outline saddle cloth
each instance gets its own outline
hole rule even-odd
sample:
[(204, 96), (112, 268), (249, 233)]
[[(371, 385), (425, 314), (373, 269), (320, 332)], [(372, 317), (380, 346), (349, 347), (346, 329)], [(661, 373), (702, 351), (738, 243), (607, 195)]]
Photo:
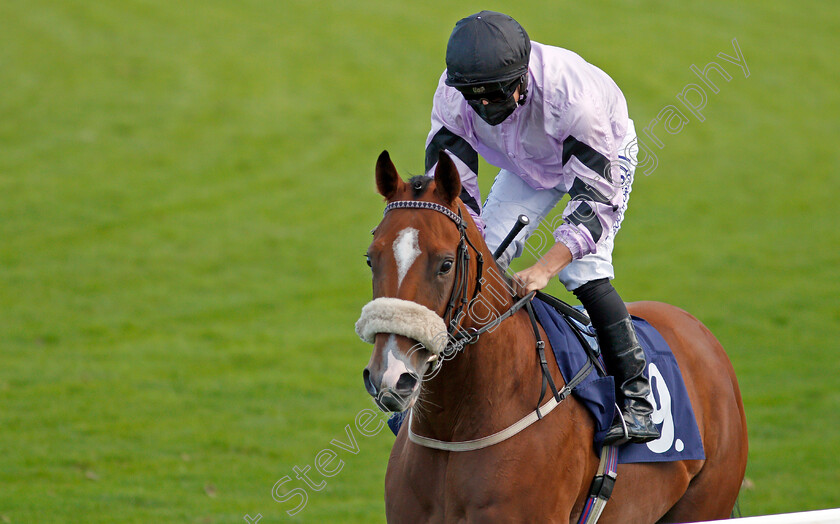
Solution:
[[(648, 322), (636, 317), (632, 317), (639, 341), (645, 352), (647, 363), (647, 374), (651, 383), (654, 411), (653, 420), (661, 430), (661, 438), (641, 445), (632, 443), (620, 446), (619, 463), (658, 462), (705, 459), (704, 451), (699, 431), (678, 364), (665, 340)], [(587, 364), (588, 358), (580, 340), (564, 317), (555, 308), (535, 298), (532, 304), (537, 317), (547, 334), (562, 375), (568, 381)], [(613, 419), (615, 411), (615, 393), (613, 376), (604, 377), (593, 371), (572, 393), (587, 407), (595, 421), (596, 429), (594, 446), (600, 454), (603, 439)], [(598, 346), (596, 340), (584, 330), (577, 329), (594, 349)]]

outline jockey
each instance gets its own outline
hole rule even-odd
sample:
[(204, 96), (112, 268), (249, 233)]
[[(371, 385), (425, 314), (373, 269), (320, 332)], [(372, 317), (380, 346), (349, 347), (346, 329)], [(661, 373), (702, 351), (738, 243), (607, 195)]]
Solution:
[[(590, 315), (609, 371), (614, 375), (621, 414), (607, 433), (606, 443), (625, 441), (644, 442), (659, 438), (659, 431), (651, 420), (650, 383), (645, 374), (646, 361), (625, 305), (610, 281), (614, 276), (612, 261), (613, 242), (626, 210), (636, 162), (636, 135), (622, 92), (609, 76), (571, 51), (530, 41), (524, 29), (510, 16), (485, 10), (458, 21), (450, 37), (446, 52), (446, 66), (435, 93), (431, 119), (432, 127), (426, 142), (426, 172), (433, 175), (439, 151), (446, 150), (458, 168), (463, 188), (460, 195), (493, 252), (521, 213), (531, 218), (524, 237), (530, 236), (566, 193), (571, 197), (553, 233), (555, 244), (532, 266), (516, 274), (513, 289), (520, 296), (544, 288), (555, 275), (579, 299)], [(500, 170), (482, 208), (477, 180), (478, 154)], [(503, 269), (526, 248), (524, 239), (513, 242), (498, 260)]]

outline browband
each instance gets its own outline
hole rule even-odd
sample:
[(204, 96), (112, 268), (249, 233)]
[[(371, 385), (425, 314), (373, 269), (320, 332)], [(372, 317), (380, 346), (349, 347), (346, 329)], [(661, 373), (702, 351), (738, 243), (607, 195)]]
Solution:
[(414, 208), (415, 209), (429, 209), (437, 211), (447, 216), (457, 224), (459, 228), (462, 226), (462, 219), (456, 214), (445, 206), (433, 202), (421, 201), (395, 201), (388, 204), (384, 210), (383, 215), (394, 209)]

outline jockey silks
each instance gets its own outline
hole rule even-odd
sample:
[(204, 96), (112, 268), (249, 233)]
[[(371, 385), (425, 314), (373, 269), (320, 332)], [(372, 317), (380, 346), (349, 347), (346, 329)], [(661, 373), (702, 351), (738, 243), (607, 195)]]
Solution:
[(478, 153), (490, 163), (517, 176), (534, 189), (553, 189), (569, 193), (571, 198), (563, 214), (564, 221), (554, 232), (555, 240), (566, 244), (575, 260), (596, 251), (598, 246), (612, 236), (615, 223), (620, 220), (623, 196), (619, 155), (630, 157), (619, 150), (629, 127), (627, 105), (622, 92), (608, 75), (573, 52), (532, 42), (528, 72), (528, 100), (497, 125), (492, 125), (481, 118), (457, 89), (446, 85), (447, 72), (442, 74), (435, 94), (431, 119), (432, 126), (426, 142), (426, 172), (431, 173), (437, 158), (437, 150), (444, 149), (450, 154), (459, 170), (464, 191), (461, 195), (480, 228), (485, 223), (480, 219), (481, 199), (477, 182)]

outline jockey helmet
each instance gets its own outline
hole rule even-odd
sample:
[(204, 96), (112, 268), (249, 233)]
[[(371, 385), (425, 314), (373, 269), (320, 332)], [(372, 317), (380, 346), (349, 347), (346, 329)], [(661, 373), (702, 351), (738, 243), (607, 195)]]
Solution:
[(445, 81), (446, 85), (456, 88), (467, 96), (471, 95), (475, 97), (484, 93), (504, 91), (517, 79), (527, 74), (531, 47), (530, 40), (524, 28), (510, 16), (492, 11), (482, 11), (458, 21), (449, 39), (446, 52), (447, 75)]

